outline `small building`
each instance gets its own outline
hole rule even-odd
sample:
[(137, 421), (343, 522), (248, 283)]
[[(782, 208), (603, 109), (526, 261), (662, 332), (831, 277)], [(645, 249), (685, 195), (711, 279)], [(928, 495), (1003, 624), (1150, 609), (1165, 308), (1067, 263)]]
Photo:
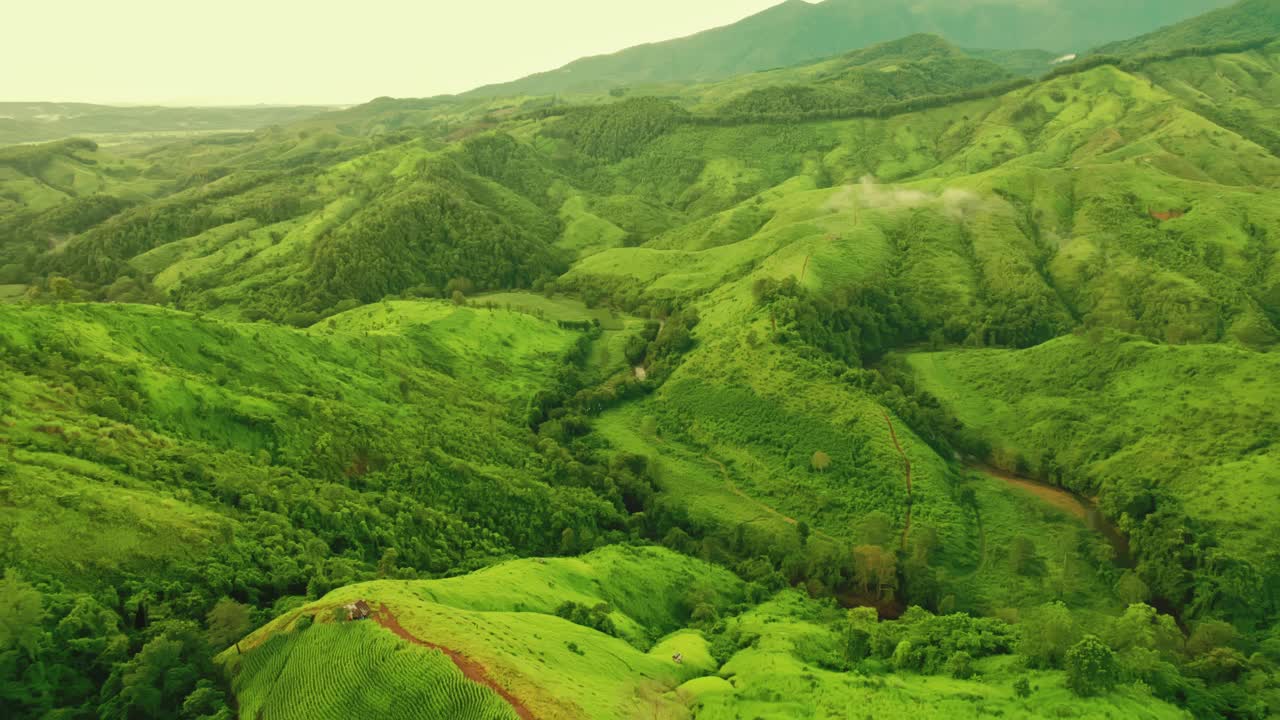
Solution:
[(361, 620), (369, 618), (372, 613), (372, 608), (364, 599), (348, 604), (343, 607), (347, 612), (347, 620)]

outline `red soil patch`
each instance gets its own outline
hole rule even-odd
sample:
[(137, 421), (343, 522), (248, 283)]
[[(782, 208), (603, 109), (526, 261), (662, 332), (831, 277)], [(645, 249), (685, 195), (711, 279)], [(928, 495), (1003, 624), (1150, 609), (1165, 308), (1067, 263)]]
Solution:
[(1029, 480), (988, 465), (975, 465), (976, 469), (983, 473), (1038, 497), (1045, 502), (1072, 516), (1082, 520), (1087, 519), (1088, 509), (1085, 504), (1067, 491), (1042, 483)]
[(377, 623), (408, 642), (421, 646), (439, 650), (449, 657), (468, 679), (491, 688), (510, 704), (518, 716), (524, 720), (535, 720), (534, 714), (517, 698), (493, 679), (483, 664), (469, 658), (454, 650), (418, 638), (401, 626), (397, 619), (388, 608), (384, 606), (372, 616)]
[(1185, 211), (1176, 209), (1162, 212), (1154, 211), (1149, 210), (1149, 214), (1154, 218), (1161, 221), (1167, 221), (1173, 219), (1180, 218), (1185, 215)]

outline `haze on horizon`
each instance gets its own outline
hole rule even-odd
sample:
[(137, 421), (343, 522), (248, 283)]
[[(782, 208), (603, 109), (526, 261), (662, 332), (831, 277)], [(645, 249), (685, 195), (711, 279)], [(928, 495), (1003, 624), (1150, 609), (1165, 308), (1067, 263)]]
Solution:
[(115, 104), (222, 105), (251, 104), (352, 104), (380, 96), (421, 97), (458, 92), (555, 68), (583, 56), (612, 52), (637, 44), (668, 39), (727, 24), (777, 4), (780, 0), (652, 0), (642, 3), (608, 2), (604, 0), (469, 0), (465, 2), (368, 0), (353, 7), (292, 0), (233, 0), (181, 3), (164, 0), (122, 0), (113, 4), (75, 0), (46, 0), (17, 4), (0, 13), (13, 31), (0, 47), (0, 65), (8, 69), (0, 82), (0, 101), (47, 101)]

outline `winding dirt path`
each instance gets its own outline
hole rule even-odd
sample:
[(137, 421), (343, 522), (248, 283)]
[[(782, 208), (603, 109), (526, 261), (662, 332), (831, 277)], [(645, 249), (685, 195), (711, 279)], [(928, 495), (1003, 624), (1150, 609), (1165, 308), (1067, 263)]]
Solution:
[[(790, 525), (794, 526), (798, 525), (798, 521), (748, 494), (740, 488), (732, 481), (725, 465), (709, 455), (703, 455), (704, 459), (716, 465), (720, 471), (727, 487), (732, 493), (758, 508), (767, 514), (781, 520)], [(820, 530), (810, 527), (810, 535), (821, 537), (832, 542), (838, 542), (836, 538)]]
[(491, 688), (510, 704), (518, 716), (524, 720), (537, 720), (531, 710), (492, 677), (484, 665), (454, 650), (418, 638), (401, 626), (394, 614), (384, 605), (372, 617), (380, 625), (410, 643), (438, 650), (446, 654), (468, 679)]
[(1115, 553), (1115, 565), (1124, 568), (1132, 568), (1134, 563), (1128, 537), (1097, 509), (1097, 498), (1078, 495), (1066, 489), (1020, 476), (982, 463), (970, 463), (969, 468), (990, 478), (1003, 482), (1035, 497), (1064, 513), (1080, 521), (1090, 530), (1101, 534), (1111, 545)]
[(974, 470), (1031, 494), (1067, 514), (1082, 520), (1087, 520), (1089, 509), (1084, 502), (1067, 491), (1047, 484), (1030, 480), (985, 464), (972, 464)]
[(889, 414), (885, 411), (884, 417), (889, 428), (892, 441), (904, 464), (906, 489), (908, 498), (904, 528), (902, 538), (902, 547), (905, 551), (907, 547), (912, 518), (912, 496), (913, 492), (911, 463), (899, 441), (895, 428)]

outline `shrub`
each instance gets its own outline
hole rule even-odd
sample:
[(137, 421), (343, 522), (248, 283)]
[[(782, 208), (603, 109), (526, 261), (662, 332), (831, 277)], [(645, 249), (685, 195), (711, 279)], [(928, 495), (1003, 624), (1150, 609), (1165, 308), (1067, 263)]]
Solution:
[(1013, 683), (1013, 689), (1018, 698), (1028, 698), (1032, 693), (1032, 689), (1028, 679), (1024, 677), (1025, 678), (1020, 678)]
[(1102, 694), (1112, 689), (1117, 682), (1118, 666), (1113, 652), (1108, 646), (1095, 636), (1087, 635), (1067, 651), (1065, 659), (1067, 675), (1067, 686), (1078, 695), (1085, 697)]

